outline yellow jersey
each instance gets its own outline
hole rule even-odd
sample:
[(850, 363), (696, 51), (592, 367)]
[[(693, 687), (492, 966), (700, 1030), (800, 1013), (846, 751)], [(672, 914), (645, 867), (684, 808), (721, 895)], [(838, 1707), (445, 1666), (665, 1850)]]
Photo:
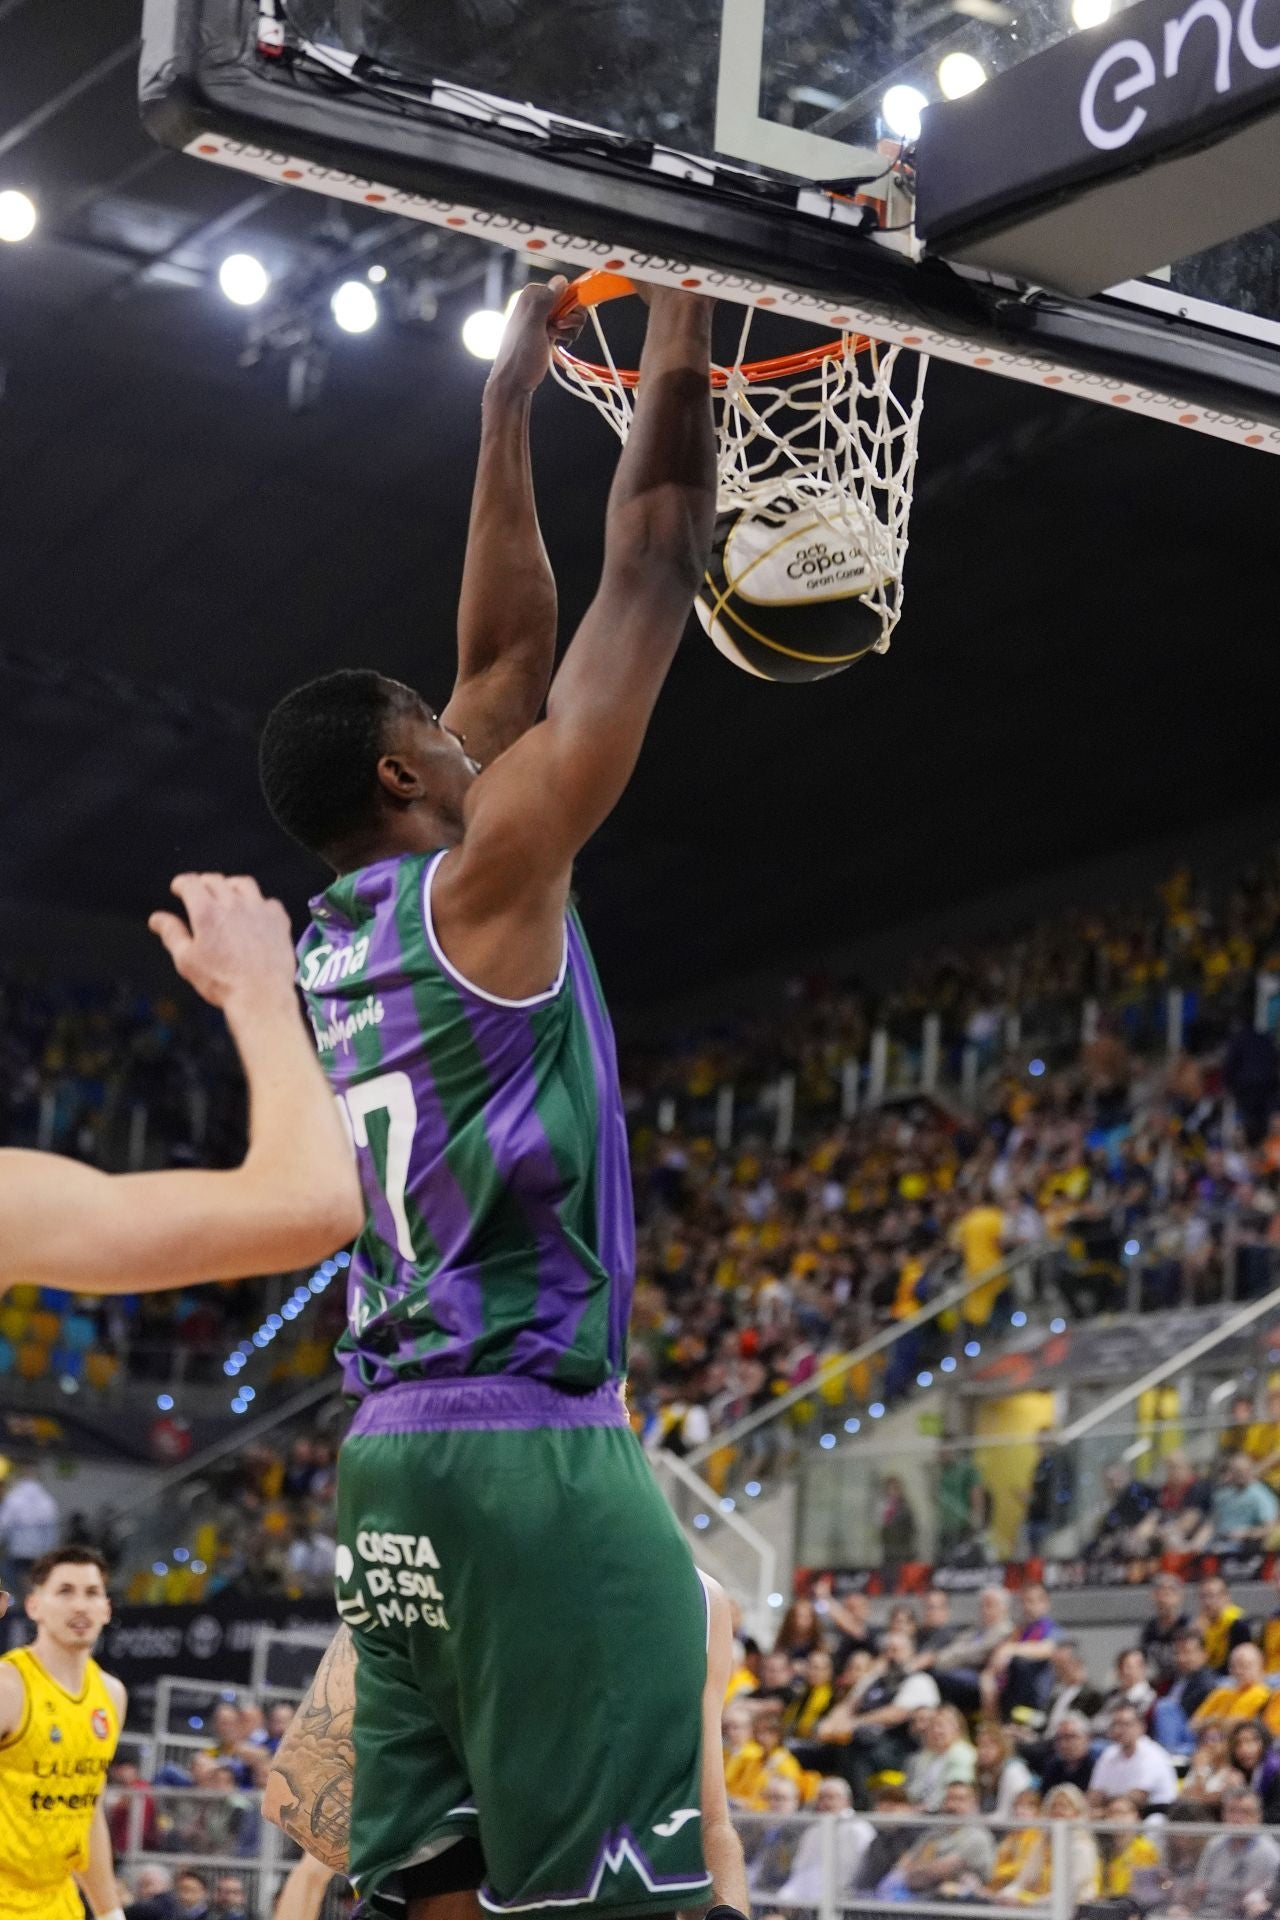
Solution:
[(1269, 1617), (1264, 1623), (1262, 1633), (1262, 1646), (1265, 1670), (1269, 1673), (1280, 1671), (1280, 1612)]
[(1206, 1666), (1215, 1671), (1225, 1670), (1232, 1646), (1231, 1629), (1235, 1623), (1243, 1618), (1243, 1609), (1234, 1603), (1228, 1603), (1212, 1621), (1202, 1616), (1196, 1623), (1204, 1640), (1206, 1652)]
[[(976, 1278), (998, 1266), (1004, 1258), (1002, 1240), (1005, 1224), (1001, 1210), (995, 1206), (979, 1205), (969, 1210), (951, 1229), (950, 1242), (962, 1252), (966, 1278)], [(962, 1309), (964, 1320), (971, 1326), (985, 1326), (989, 1321), (997, 1299), (1007, 1284), (1007, 1278), (1002, 1275), (974, 1289), (964, 1300)]]
[(1229, 1682), (1214, 1689), (1204, 1700), (1191, 1717), (1190, 1724), (1193, 1728), (1208, 1721), (1221, 1719), (1240, 1720), (1263, 1718), (1274, 1697), (1271, 1690), (1263, 1684), (1237, 1688)]
[(765, 1787), (770, 1777), (784, 1777), (794, 1781), (803, 1800), (805, 1796), (805, 1774), (798, 1761), (786, 1748), (779, 1746), (767, 1754), (757, 1741), (749, 1740), (735, 1753), (726, 1756), (725, 1765), (726, 1788), (730, 1798), (747, 1810), (762, 1811), (766, 1808)]
[(1129, 1895), (1134, 1872), (1156, 1867), (1160, 1864), (1160, 1852), (1155, 1843), (1143, 1834), (1137, 1834), (1124, 1845), (1107, 1866), (1103, 1886), (1105, 1896), (1112, 1898), (1123, 1898)]
[(3, 1655), (4, 1662), (18, 1671), (26, 1697), (21, 1720), (6, 1740), (0, 1740), (0, 1920), (82, 1920), (83, 1907), (72, 1876), (88, 1865), (90, 1829), (120, 1734), (117, 1711), (100, 1668), (90, 1659), (80, 1693), (73, 1696), (47, 1673), (29, 1646)]
[(1008, 1831), (1000, 1841), (988, 1886), (991, 1891), (1000, 1891), (1019, 1875), (1038, 1842), (1039, 1834), (1036, 1828)]
[[(1264, 1460), (1280, 1453), (1280, 1422), (1268, 1421), (1255, 1421), (1245, 1429), (1240, 1450), (1244, 1452), (1258, 1465)], [(1280, 1466), (1275, 1466), (1265, 1477), (1266, 1483), (1275, 1491), (1280, 1489)]]

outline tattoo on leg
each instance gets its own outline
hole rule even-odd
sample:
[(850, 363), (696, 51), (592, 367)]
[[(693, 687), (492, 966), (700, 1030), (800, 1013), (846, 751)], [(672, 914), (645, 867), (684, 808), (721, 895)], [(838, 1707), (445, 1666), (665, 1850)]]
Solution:
[(353, 1738), (355, 1650), (349, 1630), (342, 1628), (326, 1653), (278, 1751), (273, 1771), (287, 1788), (288, 1798), (275, 1815), (281, 1829), (307, 1852), (337, 1872), (346, 1869), (354, 1761)]

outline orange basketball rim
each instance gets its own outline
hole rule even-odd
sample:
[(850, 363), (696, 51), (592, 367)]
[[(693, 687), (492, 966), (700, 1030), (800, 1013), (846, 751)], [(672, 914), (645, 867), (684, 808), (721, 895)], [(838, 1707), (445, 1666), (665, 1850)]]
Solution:
[[(846, 360), (850, 353), (868, 352), (873, 344), (868, 336), (858, 335), (837, 338), (785, 355), (741, 363), (732, 370), (714, 365), (711, 371), (711, 387), (719, 392), (727, 389), (733, 377), (746, 386), (775, 385), (822, 367), (827, 361)], [(635, 282), (623, 275), (601, 269), (586, 273), (569, 284), (557, 308), (556, 317), (561, 319), (576, 310), (589, 312), (606, 303), (637, 294)], [(557, 345), (553, 351), (561, 367), (583, 379), (633, 390), (639, 385), (640, 371), (588, 361)]]

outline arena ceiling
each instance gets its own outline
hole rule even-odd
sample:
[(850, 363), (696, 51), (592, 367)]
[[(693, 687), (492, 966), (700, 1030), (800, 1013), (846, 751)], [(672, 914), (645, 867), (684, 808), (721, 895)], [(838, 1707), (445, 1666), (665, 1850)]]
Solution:
[[(177, 866), (246, 867), (299, 908), (315, 875), (277, 836), (256, 795), (253, 735), (266, 706), (300, 677), (342, 664), (373, 663), (444, 697), (483, 368), (460, 348), (457, 329), (482, 287), (486, 256), (372, 215), (326, 219), (324, 205), (152, 149), (136, 127), (132, 69), (140, 0), (0, 0), (0, 185), (25, 188), (42, 211), (36, 239), (0, 250), (0, 808), (0, 897), (142, 916)], [(733, 672), (694, 631), (677, 665), (632, 792), (582, 864), (580, 887), (607, 980), (625, 1002), (669, 994), (959, 902), (974, 893), (1268, 801), (1277, 791), (1279, 461), (941, 365), (931, 371), (904, 620), (891, 654), (810, 689), (772, 689)], [(585, 408), (549, 389), (536, 413), (537, 475), (568, 635), (591, 594), (614, 444)], [(398, 314), (361, 339), (308, 342), (315, 290), (343, 264), (390, 260)], [(269, 257), (297, 292), (271, 337), (246, 354), (248, 321), (211, 284), (222, 256), (241, 245)], [(296, 380), (325, 377), (309, 411), (289, 410), (289, 364)]]

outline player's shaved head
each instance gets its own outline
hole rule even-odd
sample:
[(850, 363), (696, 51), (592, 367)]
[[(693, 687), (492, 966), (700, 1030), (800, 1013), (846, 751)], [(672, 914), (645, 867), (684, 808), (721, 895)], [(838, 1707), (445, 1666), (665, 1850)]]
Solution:
[(425, 711), (419, 695), (405, 685), (372, 670), (342, 670), (312, 681), (289, 693), (270, 714), (261, 737), (259, 756), (261, 784), (269, 808), (284, 832), (324, 859), (349, 840), (376, 831), (383, 802), (377, 767), (396, 719)]

